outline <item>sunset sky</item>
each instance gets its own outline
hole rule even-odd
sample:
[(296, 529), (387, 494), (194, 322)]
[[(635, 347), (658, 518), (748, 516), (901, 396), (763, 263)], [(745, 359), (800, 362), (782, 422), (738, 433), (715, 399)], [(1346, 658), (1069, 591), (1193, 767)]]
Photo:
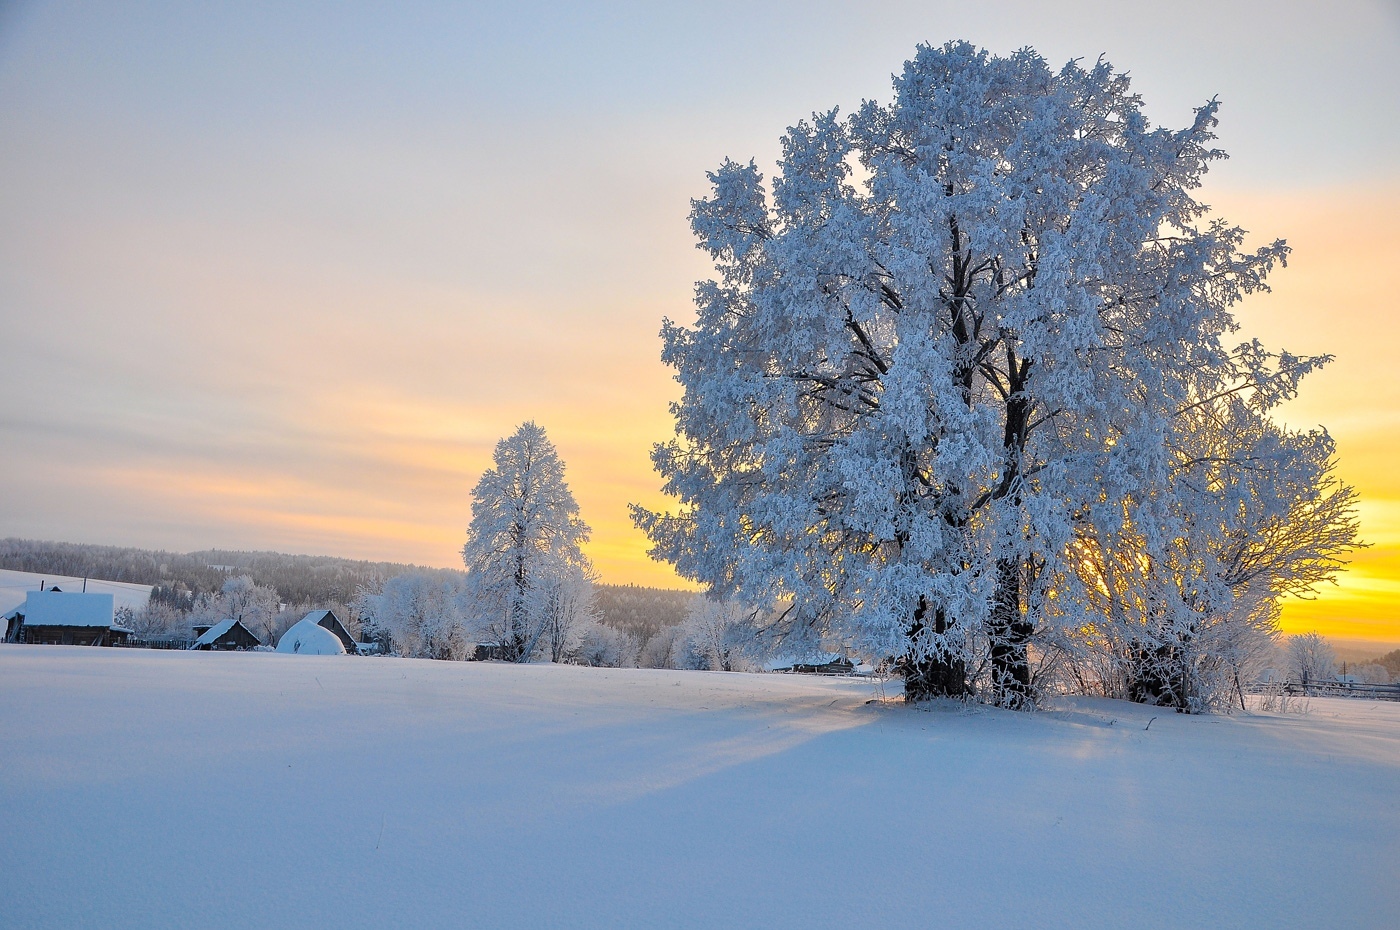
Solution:
[(814, 110), (889, 96), (889, 79), (919, 43), (965, 38), (1001, 54), (1031, 44), (1055, 63), (1102, 55), (1130, 72), (1153, 121), (1180, 128), (1210, 96), (1222, 98), (1220, 141), (1233, 157), (1214, 171), (1203, 199), (1260, 238), (1286, 237), (1296, 250), (1273, 292), (1241, 307), (1242, 338), (1337, 358), (1285, 412), (1294, 426), (1326, 425), (1339, 441), (1341, 475), (1360, 489), (1365, 550), (1336, 587), (1285, 610), (1285, 630), (1400, 643), (1400, 283), (1400, 6), (1392, 2), (917, 3), (492, 4), (0, 3), (0, 333), (7, 351), (0, 408), (0, 535), (176, 549), (254, 548), (456, 566), (475, 484), (497, 439), (528, 418), (545, 426), (569, 466), (569, 481), (594, 532), (589, 550), (605, 581), (678, 585), (669, 567), (650, 562), (625, 505), (663, 503), (647, 451), (670, 434), (674, 385), (659, 359), (661, 317), (689, 319), (692, 284), (709, 272), (686, 227), (689, 198), (705, 193), (705, 172), (726, 157), (755, 158), (769, 174), (783, 129)]

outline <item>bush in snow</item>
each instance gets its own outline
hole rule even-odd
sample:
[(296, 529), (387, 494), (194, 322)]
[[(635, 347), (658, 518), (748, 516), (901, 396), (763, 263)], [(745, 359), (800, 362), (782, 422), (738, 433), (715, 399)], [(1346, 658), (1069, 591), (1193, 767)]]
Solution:
[(761, 612), (735, 601), (718, 600), (698, 595), (692, 601), (686, 619), (680, 628), (677, 644), (676, 666), (682, 668), (722, 671), (757, 671), (761, 666), (760, 644), (763, 633), (759, 619)]
[(647, 640), (640, 653), (639, 666), (646, 668), (680, 668), (678, 657), (682, 627), (679, 623), (661, 628)]
[(141, 637), (164, 636), (188, 631), (188, 612), (181, 609), (165, 601), (152, 598), (139, 610), (131, 611), (127, 608), (120, 609), (128, 612), (119, 619), (119, 625), (125, 626)]
[(599, 623), (591, 618), (578, 624), (576, 631), (576, 640), (566, 660), (577, 664), (601, 667), (637, 667), (640, 649), (636, 638), (627, 632)]
[(530, 577), (525, 602), (529, 628), (537, 633), (531, 637), (537, 642), (528, 657), (546, 659), (552, 662), (566, 662), (579, 653), (585, 636), (592, 627), (598, 625), (595, 601), (595, 586), (591, 568), (551, 557), (543, 560)]

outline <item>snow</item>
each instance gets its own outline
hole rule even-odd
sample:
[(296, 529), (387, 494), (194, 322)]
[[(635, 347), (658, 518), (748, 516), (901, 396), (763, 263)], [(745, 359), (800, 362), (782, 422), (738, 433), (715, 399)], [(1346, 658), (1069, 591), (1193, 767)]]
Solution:
[[(885, 701), (872, 682), (793, 676), (390, 659), (330, 662), (299, 656), (0, 645), (0, 862), (0, 924), (25, 928), (474, 926), (484, 928), (1033, 926), (1038, 928), (1390, 926), (1400, 902), (1394, 867), (1400, 859), (1400, 704), (1314, 697), (1306, 714), (1188, 717), (1113, 701), (1074, 699), (1038, 715), (950, 704), (924, 711)], [(209, 884), (192, 863), (231, 862), (242, 879)]]
[[(24, 603), (27, 593), (38, 590), (41, 583), (47, 588), (56, 585), (65, 592), (82, 592), (84, 583), (83, 577), (46, 574), (0, 569), (0, 615)], [(86, 579), (86, 593), (105, 593), (113, 595), (115, 608), (128, 607), (135, 613), (147, 605), (152, 585), (91, 579)]]
[(230, 630), (236, 621), (233, 617), (223, 620), (211, 627), (196, 640), (194, 645), (197, 646), (211, 644)]
[(114, 615), (114, 596), (106, 593), (47, 592), (29, 591), (26, 597), (23, 608), (26, 626), (55, 626), (109, 628), (112, 624)]
[(311, 613), (289, 628), (278, 642), (276, 649), (278, 653), (293, 653), (301, 655), (341, 655), (346, 653), (344, 646), (335, 634), (318, 625), (316, 621), (324, 612)]

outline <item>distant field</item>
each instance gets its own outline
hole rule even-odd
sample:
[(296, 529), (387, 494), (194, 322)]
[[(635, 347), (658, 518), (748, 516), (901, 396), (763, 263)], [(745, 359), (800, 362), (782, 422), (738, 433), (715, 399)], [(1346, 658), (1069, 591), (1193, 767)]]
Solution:
[[(37, 573), (0, 569), (0, 613), (5, 613), (24, 602), (27, 592), (38, 590), (41, 583), (47, 588), (57, 585), (64, 591), (83, 591), (84, 579), (79, 577)], [(91, 593), (109, 593), (114, 595), (114, 608), (129, 607), (134, 611), (139, 610), (145, 606), (150, 596), (151, 585), (147, 585), (89, 579), (85, 589)], [(0, 629), (0, 639), (4, 635)]]
[(1092, 928), (1391, 926), (1400, 910), (1400, 806), (1400, 704), (1312, 698), (1306, 714), (1190, 718), (1109, 700), (1067, 699), (1051, 712), (1022, 714), (956, 705), (921, 710), (886, 701), (872, 682), (782, 676), (379, 659), (0, 646), (0, 922), (8, 928), (480, 927), (669, 928), (983, 927)]

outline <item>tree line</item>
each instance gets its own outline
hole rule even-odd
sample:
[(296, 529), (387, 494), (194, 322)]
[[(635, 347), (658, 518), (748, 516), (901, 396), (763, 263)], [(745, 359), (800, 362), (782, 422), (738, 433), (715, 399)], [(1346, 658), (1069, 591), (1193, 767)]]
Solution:
[(258, 584), (276, 588), (282, 601), (293, 603), (352, 600), (360, 588), (407, 571), (441, 571), (403, 563), (259, 551), (211, 549), (185, 553), (138, 548), (11, 538), (0, 539), (0, 568), (37, 573), (50, 573), (158, 586), (156, 597), (175, 603), (219, 592), (229, 577), (247, 574)]

